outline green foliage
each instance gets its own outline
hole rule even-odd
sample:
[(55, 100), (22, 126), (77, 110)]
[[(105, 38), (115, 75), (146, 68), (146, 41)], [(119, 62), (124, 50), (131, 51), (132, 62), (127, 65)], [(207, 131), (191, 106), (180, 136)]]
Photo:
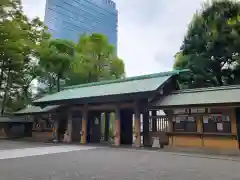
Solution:
[(77, 45), (76, 46), (76, 52), (75, 59), (74, 63), (72, 67), (72, 71), (69, 73), (69, 77), (66, 81), (66, 85), (74, 85), (91, 82), (96, 82), (102, 80), (107, 80), (119, 78), (124, 77), (125, 73), (124, 64), (122, 60), (117, 57), (115, 50), (113, 46), (109, 44), (108, 39), (104, 35), (100, 34), (93, 34), (91, 35), (85, 35), (81, 36)]
[[(124, 62), (116, 56), (114, 47), (109, 44), (108, 40), (105, 36), (100, 34), (84, 35), (80, 38), (79, 43), (76, 44), (70, 41), (61, 39), (50, 39), (50, 35), (46, 33), (47, 27), (37, 18), (31, 20), (26, 17), (23, 12), (20, 0), (1, 0), (0, 5), (0, 91), (1, 115), (18, 110), (31, 103), (32, 99), (40, 97), (47, 93), (53, 93), (61, 90), (61, 85), (73, 85), (95, 81), (120, 78), (124, 76)], [(36, 80), (41, 84), (37, 94), (33, 92), (33, 85)]]
[[(60, 91), (60, 80), (63, 79), (66, 74), (71, 68), (71, 63), (72, 65), (75, 57), (75, 51), (74, 46), (75, 46), (73, 42), (67, 40), (57, 39), (53, 39), (55, 40), (51, 40), (43, 47), (42, 48), (40, 52), (40, 60), (39, 64), (42, 68), (43, 74), (45, 76), (41, 77), (41, 80), (46, 80), (51, 84), (50, 87), (54, 84), (52, 81), (56, 82), (57, 87), (57, 91)], [(46, 78), (47, 75), (47, 80)]]
[(60, 79), (64, 84), (64, 86), (68, 86), (97, 81), (114, 79), (123, 77), (125, 74), (123, 61), (116, 56), (114, 49), (114, 47), (109, 44), (108, 39), (104, 35), (100, 34), (94, 34), (90, 35), (84, 35), (80, 37), (78, 45), (72, 42), (67, 40), (57, 39), (51, 40), (46, 44), (42, 48), (40, 54), (40, 65), (42, 69), (42, 76), (40, 76), (39, 81), (47, 86), (49, 90), (44, 92), (55, 92), (55, 88), (57, 85), (57, 91), (61, 90), (60, 89)]
[(196, 13), (189, 27), (181, 48), (180, 52), (176, 55), (174, 67), (176, 69), (183, 69), (187, 68), (192, 70), (191, 76), (188, 76), (188, 87), (196, 87), (215, 86), (239, 83), (239, 63), (238, 59), (240, 50), (239, 48), (240, 42), (240, 3), (237, 1), (221, 0), (204, 4), (203, 9)]
[(31, 86), (32, 82), (37, 76), (38, 71), (38, 67), (36, 61), (38, 57), (38, 51), (40, 44), (44, 41), (49, 38), (49, 35), (45, 32), (46, 28), (43, 24), (38, 18), (30, 20), (23, 14), (21, 5), (21, 1), (17, 0), (2, 0), (0, 6), (0, 52), (0, 77), (1, 99), (1, 115), (5, 114), (5, 109), (14, 111), (25, 106), (31, 99)]

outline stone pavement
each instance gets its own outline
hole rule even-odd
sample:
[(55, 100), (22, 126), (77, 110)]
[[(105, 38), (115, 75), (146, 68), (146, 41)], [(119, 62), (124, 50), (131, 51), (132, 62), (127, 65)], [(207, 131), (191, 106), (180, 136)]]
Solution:
[(39, 147), (26, 148), (16, 149), (10, 149), (0, 150), (0, 160), (3, 159), (21, 158), (22, 157), (36, 156), (43, 155), (60, 153), (78, 151), (83, 150), (96, 149), (93, 147), (82, 146), (66, 145), (60, 145), (62, 146), (57, 146)]
[(213, 149), (199, 148), (183, 147), (165, 147), (165, 148), (161, 150), (163, 151), (170, 152), (175, 152), (179, 153), (179, 152), (192, 154), (192, 153), (194, 154), (211, 155), (215, 155), (232, 156), (238, 156), (240, 159), (240, 150), (234, 150), (218, 149)]
[(57, 144), (42, 143), (36, 142), (31, 142), (16, 140), (6, 140), (0, 139), (0, 150), (15, 149), (27, 148), (40, 147), (45, 147), (50, 145), (52, 146), (56, 146)]
[[(118, 148), (99, 147), (97, 148), (81, 149), (87, 146), (79, 146), (65, 145), (64, 147), (65, 151), (59, 152), (59, 146), (35, 147), (40, 152), (43, 150), (50, 152), (44, 155), (32, 156), (22, 156), (18, 158), (6, 158), (0, 160), (0, 180), (93, 180), (121, 180), (125, 179), (136, 180), (240, 180), (240, 161), (236, 161), (230, 159), (210, 158), (213, 156), (198, 158), (200, 157), (194, 155), (186, 156), (181, 153), (177, 153), (141, 150)], [(67, 150), (76, 148), (77, 147), (81, 148), (78, 150), (77, 149), (69, 151)], [(58, 153), (53, 153), (58, 149)]]

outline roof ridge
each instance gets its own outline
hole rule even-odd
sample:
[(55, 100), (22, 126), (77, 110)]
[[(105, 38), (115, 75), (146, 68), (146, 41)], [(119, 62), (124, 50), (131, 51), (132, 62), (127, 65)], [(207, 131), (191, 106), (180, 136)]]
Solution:
[(185, 89), (174, 91), (170, 94), (188, 93), (199, 92), (208, 91), (225, 90), (236, 89), (240, 89), (240, 85), (228, 85), (230, 86), (224, 85), (226, 86), (209, 87), (201, 88), (189, 89)]
[(102, 85), (117, 83), (124, 82), (139, 80), (155, 78), (163, 76), (166, 76), (178, 74), (184, 72), (189, 72), (189, 70), (188, 69), (184, 69), (182, 70), (178, 70), (162, 72), (150, 74), (137, 76), (130, 77), (124, 78), (113, 80), (107, 80), (96, 82), (80, 84), (81, 85), (65, 86), (63, 90), (79, 88), (95, 86)]

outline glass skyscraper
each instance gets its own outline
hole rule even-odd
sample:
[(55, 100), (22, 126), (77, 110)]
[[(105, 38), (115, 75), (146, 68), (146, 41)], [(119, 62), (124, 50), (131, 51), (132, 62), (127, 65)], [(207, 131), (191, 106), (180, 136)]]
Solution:
[(117, 29), (118, 13), (116, 8), (116, 4), (111, 0), (47, 0), (46, 4), (45, 15), (45, 20), (44, 18), (45, 23), (48, 27), (51, 34), (53, 38), (59, 38), (71, 40), (77, 42), (81, 34), (101, 33), (108, 37), (110, 43), (117, 47)]

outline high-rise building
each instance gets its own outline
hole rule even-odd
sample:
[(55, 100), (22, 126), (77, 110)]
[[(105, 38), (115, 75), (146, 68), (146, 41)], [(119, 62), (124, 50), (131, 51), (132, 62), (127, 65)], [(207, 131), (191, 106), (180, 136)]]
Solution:
[(45, 23), (48, 27), (51, 34), (53, 38), (59, 38), (71, 40), (77, 42), (81, 34), (101, 33), (108, 37), (110, 43), (117, 47), (117, 29), (118, 13), (116, 8), (116, 4), (111, 0), (47, 0), (46, 4), (45, 15), (45, 20), (44, 18)]

